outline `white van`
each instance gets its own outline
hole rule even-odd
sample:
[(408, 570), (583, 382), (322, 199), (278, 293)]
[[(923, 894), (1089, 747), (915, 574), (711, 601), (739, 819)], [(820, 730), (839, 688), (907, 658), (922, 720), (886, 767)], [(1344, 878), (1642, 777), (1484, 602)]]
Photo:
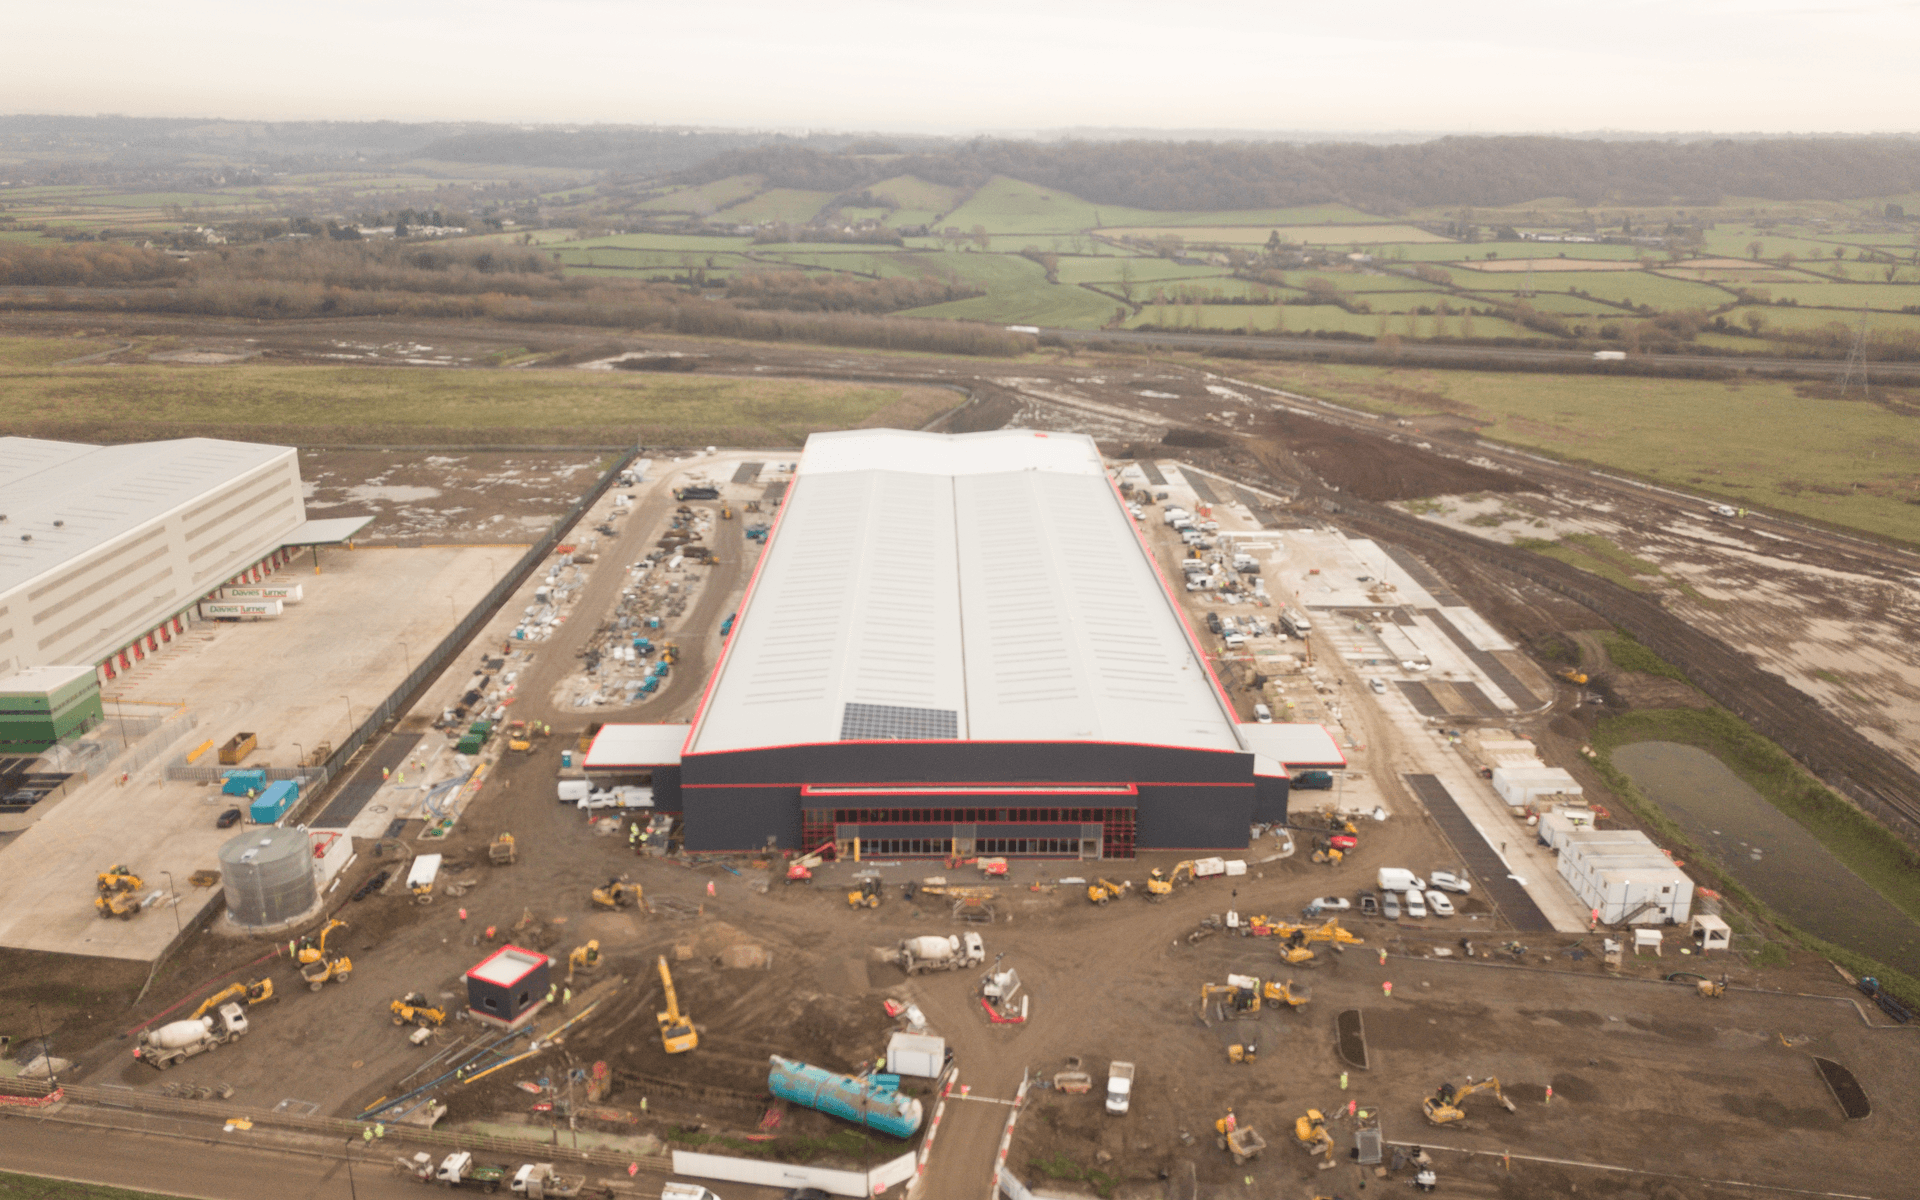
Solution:
[(1410, 889), (1424, 891), (1426, 887), (1425, 881), (1408, 870), (1401, 868), (1381, 867), (1377, 874), (1377, 885), (1382, 892), (1404, 892)]
[(1236, 650), (1245, 647), (1245, 639), (1240, 633), (1227, 633), (1223, 639), (1224, 645), (1227, 649)]
[(592, 792), (591, 784), (585, 779), (563, 779), (558, 782), (558, 799), (560, 803), (579, 803), (586, 800)]
[(661, 1200), (721, 1200), (716, 1194), (700, 1185), (676, 1182), (668, 1182), (663, 1185)]
[(1271, 724), (1273, 719), (1271, 711), (1265, 703), (1257, 703), (1252, 707), (1257, 724)]

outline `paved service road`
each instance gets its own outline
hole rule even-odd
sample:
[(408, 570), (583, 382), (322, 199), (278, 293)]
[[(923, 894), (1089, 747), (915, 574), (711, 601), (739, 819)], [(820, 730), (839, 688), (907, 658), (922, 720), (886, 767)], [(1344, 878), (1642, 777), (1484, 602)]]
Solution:
[(372, 1152), (356, 1149), (351, 1188), (344, 1159), (256, 1148), (229, 1139), (249, 1136), (221, 1134), (220, 1125), (206, 1122), (207, 1138), (187, 1140), (14, 1116), (0, 1119), (0, 1170), (213, 1200), (261, 1200), (265, 1197), (284, 1197), (290, 1200), (325, 1197), (329, 1200), (419, 1200), (419, 1185), (394, 1177), (387, 1166), (393, 1156), (383, 1147)]

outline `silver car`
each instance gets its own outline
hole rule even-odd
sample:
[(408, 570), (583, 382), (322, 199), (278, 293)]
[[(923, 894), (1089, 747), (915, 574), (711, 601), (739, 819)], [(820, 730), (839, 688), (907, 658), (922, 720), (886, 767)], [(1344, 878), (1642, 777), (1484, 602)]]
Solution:
[(1407, 915), (1414, 919), (1425, 919), (1428, 915), (1423, 895), (1420, 890), (1410, 888), (1405, 893), (1404, 898)]
[(1454, 907), (1447, 895), (1439, 890), (1428, 890), (1425, 894), (1426, 901), (1434, 916), (1443, 918), (1452, 917), (1455, 913)]
[(1398, 893), (1388, 889), (1382, 893), (1381, 899), (1382, 913), (1388, 920), (1399, 920), (1401, 915)]

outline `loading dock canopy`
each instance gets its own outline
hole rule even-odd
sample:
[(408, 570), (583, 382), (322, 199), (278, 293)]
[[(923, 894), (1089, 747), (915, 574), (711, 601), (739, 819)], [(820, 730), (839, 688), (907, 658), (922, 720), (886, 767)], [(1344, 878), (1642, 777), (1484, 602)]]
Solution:
[(280, 544), (284, 547), (299, 547), (336, 544), (348, 541), (375, 520), (375, 516), (308, 519), (287, 535)]
[(587, 771), (641, 770), (680, 764), (682, 747), (688, 735), (688, 726), (681, 724), (607, 724), (596, 735), (585, 757), (584, 766)]
[(1254, 753), (1283, 764), (1290, 770), (1313, 769), (1337, 770), (1347, 768), (1348, 762), (1333, 733), (1319, 724), (1297, 723), (1248, 724), (1238, 726), (1241, 738)]

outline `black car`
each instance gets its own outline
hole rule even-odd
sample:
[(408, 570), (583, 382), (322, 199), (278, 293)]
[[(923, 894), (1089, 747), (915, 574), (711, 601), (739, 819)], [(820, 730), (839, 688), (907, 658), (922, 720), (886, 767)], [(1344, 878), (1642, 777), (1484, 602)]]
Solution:
[(219, 816), (216, 823), (217, 828), (224, 829), (229, 828), (236, 824), (242, 819), (244, 814), (242, 809), (235, 807), (227, 810)]
[(1209, 611), (1206, 618), (1208, 627), (1210, 631), (1217, 635), (1221, 634), (1223, 630), (1221, 618), (1217, 612)]

